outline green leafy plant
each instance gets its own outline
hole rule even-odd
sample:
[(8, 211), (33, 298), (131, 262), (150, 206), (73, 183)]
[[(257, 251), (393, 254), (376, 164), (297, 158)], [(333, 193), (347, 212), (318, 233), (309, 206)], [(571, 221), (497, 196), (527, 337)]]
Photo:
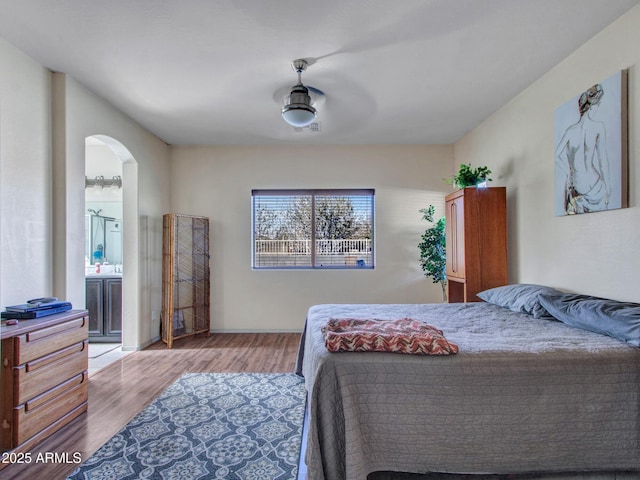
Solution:
[(423, 219), (433, 224), (421, 235), (421, 241), (418, 245), (420, 256), (419, 261), (425, 276), (432, 279), (434, 283), (440, 283), (442, 290), (443, 302), (446, 302), (446, 256), (445, 247), (446, 243), (445, 228), (445, 217), (435, 221), (434, 217), (435, 209), (434, 205), (429, 205), (429, 208), (419, 210), (423, 215)]
[(463, 188), (477, 185), (483, 182), (492, 180), (489, 176), (492, 172), (487, 166), (483, 166), (473, 169), (470, 164), (461, 164), (458, 172), (453, 177), (444, 180), (449, 184), (453, 185), (457, 188)]

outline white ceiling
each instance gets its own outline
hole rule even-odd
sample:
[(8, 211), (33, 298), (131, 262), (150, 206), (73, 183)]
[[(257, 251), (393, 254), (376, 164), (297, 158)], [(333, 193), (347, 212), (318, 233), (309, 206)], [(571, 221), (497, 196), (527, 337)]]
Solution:
[[(239, 144), (448, 144), (457, 140), (640, 0), (175, 0), (0, 0), (0, 36), (50, 69), (68, 74), (101, 96), (169, 144), (186, 145)], [(280, 118), (281, 101), (273, 96), (297, 81), (290, 61), (306, 57), (312, 64), (302, 77), (304, 83), (321, 89), (327, 94), (318, 114), (321, 132), (297, 132)]]

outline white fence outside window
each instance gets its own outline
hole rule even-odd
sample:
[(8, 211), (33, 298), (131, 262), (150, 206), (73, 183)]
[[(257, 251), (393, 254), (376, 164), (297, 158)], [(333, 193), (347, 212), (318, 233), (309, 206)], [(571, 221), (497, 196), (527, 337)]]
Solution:
[[(315, 241), (316, 257), (316, 263), (328, 266), (367, 266), (372, 265), (372, 250), (371, 239), (323, 239)], [(302, 266), (309, 265), (311, 261), (311, 240), (257, 240), (255, 245), (256, 265), (283, 266)]]

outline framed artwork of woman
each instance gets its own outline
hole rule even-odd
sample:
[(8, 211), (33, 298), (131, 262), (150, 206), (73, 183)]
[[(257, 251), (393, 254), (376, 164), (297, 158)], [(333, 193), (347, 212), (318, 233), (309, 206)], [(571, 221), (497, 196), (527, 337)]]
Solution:
[(588, 213), (627, 207), (628, 201), (627, 155), (628, 151), (627, 86), (627, 71), (623, 70), (603, 81), (590, 87), (574, 98), (558, 107), (555, 112), (555, 215), (559, 216)]

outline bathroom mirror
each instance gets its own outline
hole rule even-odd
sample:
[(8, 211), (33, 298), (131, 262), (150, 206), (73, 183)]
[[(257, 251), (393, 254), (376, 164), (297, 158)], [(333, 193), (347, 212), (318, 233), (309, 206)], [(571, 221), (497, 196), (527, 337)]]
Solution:
[(91, 265), (98, 263), (103, 264), (106, 260), (109, 264), (116, 265), (122, 265), (122, 220), (120, 219), (103, 215), (101, 210), (89, 209), (86, 218), (86, 224), (87, 238), (85, 255)]

